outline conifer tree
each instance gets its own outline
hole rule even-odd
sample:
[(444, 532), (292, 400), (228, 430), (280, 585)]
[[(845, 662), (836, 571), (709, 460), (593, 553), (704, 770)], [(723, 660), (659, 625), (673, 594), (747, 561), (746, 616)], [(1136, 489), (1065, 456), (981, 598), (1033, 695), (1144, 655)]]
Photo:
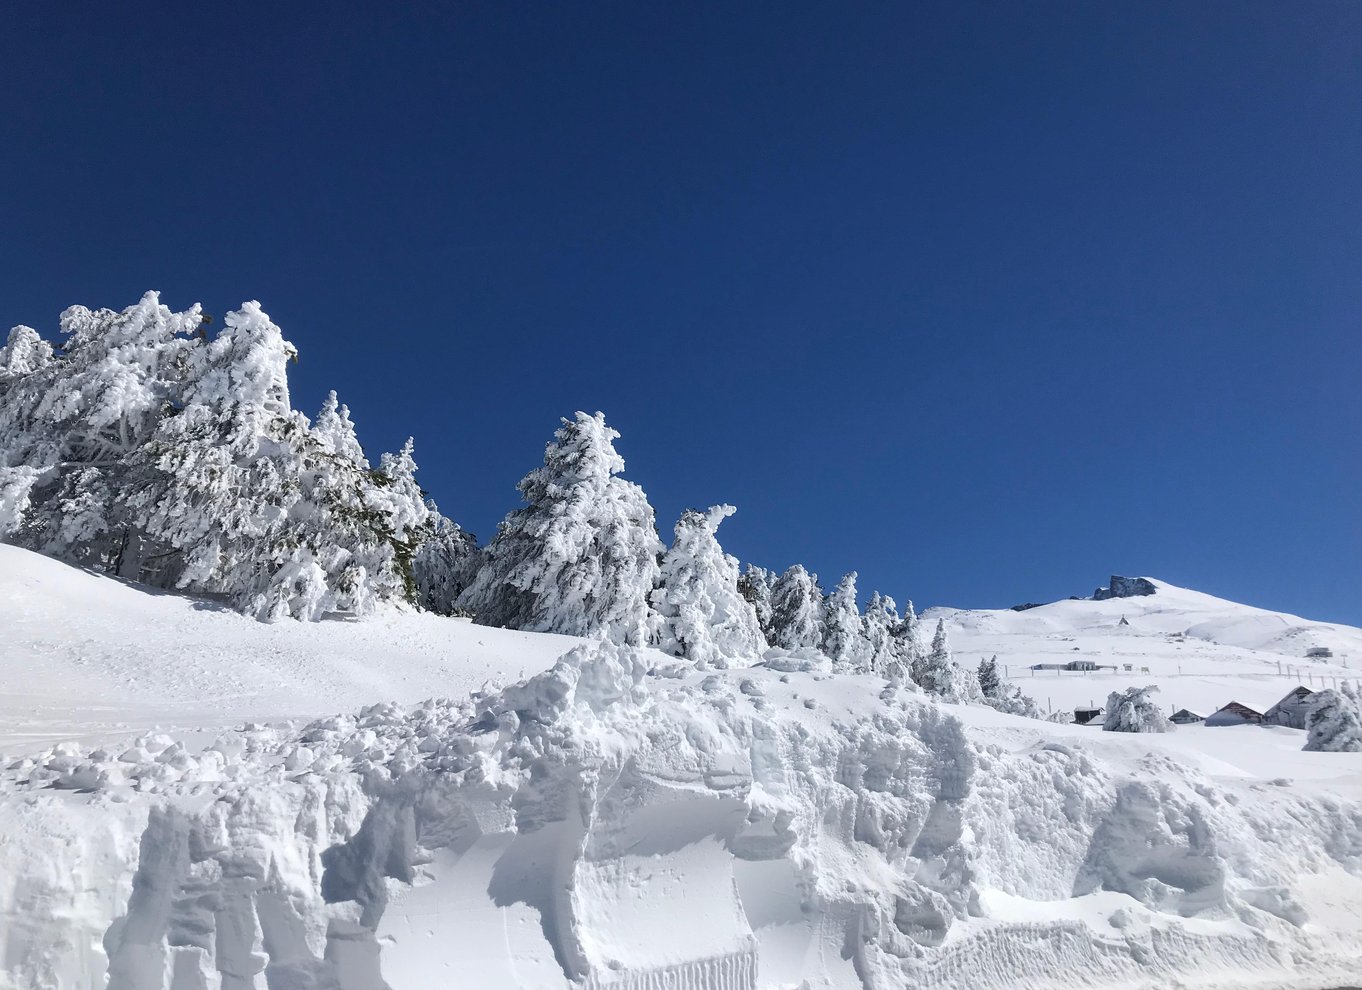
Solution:
[(799, 563), (786, 570), (775, 583), (771, 593), (772, 617), (772, 645), (788, 649), (813, 648), (822, 648), (824, 633), (823, 597), (818, 585), (816, 575), (812, 575)]
[(666, 652), (694, 661), (700, 669), (753, 663), (767, 647), (753, 607), (739, 592), (738, 560), (723, 551), (716, 537), (717, 527), (736, 510), (731, 505), (719, 505), (704, 512), (685, 510), (676, 526), (674, 543), (662, 560), (659, 585), (650, 598), (660, 617), (657, 645)]
[(773, 635), (771, 593), (776, 578), (772, 572), (749, 562), (739, 580), (739, 590), (743, 597), (754, 609), (764, 641), (770, 644)]
[(442, 515), (434, 501), (428, 500), (430, 532), (417, 548), (412, 560), (412, 571), (420, 606), (428, 610), (443, 615), (465, 614), (456, 606), (457, 599), (471, 582), (481, 564), (482, 554), (475, 537), (452, 520)]
[(996, 699), (1001, 697), (1002, 683), (997, 670), (997, 658), (995, 654), (991, 659), (983, 659), (977, 667), (977, 676), (981, 693), (985, 699)]
[(345, 408), (331, 394), (313, 425), (291, 408), (286, 368), (297, 353), (255, 302), (225, 318), (222, 332), (209, 340), (200, 307), (174, 314), (149, 292), (137, 305), (119, 312), (71, 307), (61, 317), (66, 342), (58, 355), (28, 328), (13, 331), (0, 357), (0, 538), (143, 582), (217, 596), (260, 618), (315, 618), (334, 608), (363, 612), (379, 600), (415, 600), (409, 560), (432, 531), (409, 447), (370, 470)]
[(1307, 723), (1308, 735), (1304, 749), (1308, 751), (1331, 752), (1362, 752), (1362, 713), (1356, 691), (1345, 683), (1343, 690), (1325, 689), (1311, 696), (1312, 703)]
[(901, 645), (895, 636), (902, 623), (894, 599), (876, 591), (872, 595), (864, 616), (864, 630), (868, 656), (867, 667), (871, 672), (886, 677), (903, 676), (908, 667), (902, 663)]
[(963, 669), (953, 660), (943, 620), (938, 621), (930, 650), (915, 661), (910, 668), (912, 679), (925, 691), (953, 703), (961, 703), (980, 699), (980, 692), (978, 682), (973, 673)]
[(831, 659), (837, 668), (849, 671), (860, 671), (869, 668), (869, 650), (857, 601), (856, 572), (852, 571), (843, 576), (836, 588), (827, 598), (824, 610), (823, 652)]
[(508, 515), (486, 551), (484, 564), (457, 602), (482, 624), (577, 635), (603, 633), (616, 642), (644, 645), (656, 622), (648, 597), (657, 580), (663, 547), (657, 535), (653, 510), (641, 488), (618, 477), (625, 465), (612, 443), (620, 435), (606, 424), (603, 414), (577, 413), (573, 420), (566, 419), (545, 451), (544, 465), (528, 474), (518, 486), (526, 505)]
[(893, 628), (894, 648), (898, 662), (905, 676), (910, 676), (913, 668), (922, 661), (924, 653), (919, 630), (919, 622), (912, 601), (908, 599), (900, 622)]

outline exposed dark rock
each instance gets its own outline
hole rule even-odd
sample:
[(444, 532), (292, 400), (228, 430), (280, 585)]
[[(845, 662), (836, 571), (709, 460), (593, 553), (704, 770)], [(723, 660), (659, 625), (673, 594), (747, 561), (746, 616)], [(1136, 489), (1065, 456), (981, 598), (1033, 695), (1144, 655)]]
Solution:
[(1146, 578), (1138, 577), (1134, 578), (1112, 575), (1109, 588), (1097, 588), (1092, 596), (1093, 600), (1100, 601), (1116, 598), (1125, 598), (1147, 596), (1156, 594), (1156, 586)]

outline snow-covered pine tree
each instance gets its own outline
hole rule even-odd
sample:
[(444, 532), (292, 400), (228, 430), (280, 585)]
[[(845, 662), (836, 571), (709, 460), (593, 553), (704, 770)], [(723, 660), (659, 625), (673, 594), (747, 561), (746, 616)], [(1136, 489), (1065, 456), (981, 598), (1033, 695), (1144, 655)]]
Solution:
[(748, 665), (756, 661), (767, 647), (753, 607), (739, 592), (738, 560), (723, 551), (715, 534), (722, 520), (736, 512), (732, 505), (718, 505), (705, 512), (686, 510), (676, 525), (674, 543), (662, 560), (659, 585), (650, 596), (660, 620), (656, 644), (664, 651), (693, 661), (699, 668)]
[(412, 560), (412, 573), (417, 589), (419, 605), (428, 610), (443, 615), (465, 614), (456, 606), (456, 601), (472, 580), (482, 560), (482, 552), (477, 543), (476, 537), (442, 514), (433, 500), (427, 500), (431, 523), (429, 534), (417, 548)]
[(1044, 718), (1042, 714), (1031, 697), (1025, 695), (1017, 685), (1005, 682), (998, 671), (997, 655), (981, 660), (975, 675), (981, 700), (990, 707), (1002, 712), (1034, 718)]
[(826, 599), (824, 610), (823, 652), (832, 660), (835, 668), (847, 671), (862, 671), (868, 669), (870, 654), (857, 601), (856, 572), (852, 571), (843, 576), (834, 590)]
[(821, 649), (824, 631), (823, 598), (816, 575), (810, 574), (801, 564), (794, 564), (776, 580), (771, 592), (772, 617), (771, 621), (772, 631), (771, 645), (793, 650), (803, 648)]
[(1303, 750), (1325, 752), (1362, 752), (1362, 712), (1357, 691), (1345, 682), (1342, 690), (1326, 689), (1316, 693), (1311, 698), (1312, 704), (1308, 718), (1308, 736)]
[(772, 572), (749, 562), (739, 580), (739, 590), (745, 599), (753, 606), (764, 640), (769, 643), (773, 637), (772, 618), (771, 591), (776, 579)]
[(59, 356), (29, 328), (15, 328), (5, 348), (0, 383), (0, 518), (0, 538), (41, 552), (136, 578), (136, 553), (129, 558), (126, 545), (136, 540), (121, 498), (128, 485), (129, 458), (178, 403), (187, 355), (196, 342), (189, 336), (203, 321), (199, 307), (173, 314), (153, 291), (122, 312), (71, 307), (60, 316), (65, 339)]
[(907, 599), (901, 621), (893, 628), (894, 648), (898, 663), (902, 670), (903, 676), (911, 676), (911, 670), (922, 660), (924, 653), (919, 630), (919, 623), (912, 601)]
[(1002, 682), (997, 670), (997, 658), (995, 654), (991, 659), (981, 659), (977, 669), (977, 676), (981, 693), (985, 699), (997, 699), (1001, 697), (1002, 687)]
[(950, 692), (952, 681), (949, 668), (953, 661), (943, 620), (938, 620), (930, 650), (915, 657), (911, 663), (910, 674), (913, 681), (929, 694), (945, 695)]
[(1157, 685), (1143, 687), (1131, 687), (1122, 692), (1110, 692), (1107, 702), (1107, 712), (1102, 726), (1105, 731), (1160, 733), (1172, 731), (1173, 726), (1159, 704), (1150, 699), (1150, 695), (1158, 691)]
[(965, 703), (981, 701), (982, 695), (975, 673), (962, 667), (953, 659), (943, 620), (938, 620), (930, 650), (918, 656), (910, 666), (910, 676), (923, 690), (951, 703)]
[(0, 355), (0, 539), (155, 585), (224, 596), (237, 607), (265, 618), (314, 617), (331, 608), (364, 611), (376, 600), (415, 598), (409, 559), (432, 529), (409, 448), (370, 469), (346, 411), (331, 394), (313, 426), (290, 406), (286, 367), (297, 353), (255, 302), (226, 317), (223, 331), (209, 341), (199, 306), (174, 314), (149, 292), (138, 304), (120, 312), (72, 307), (61, 315), (66, 343), (57, 355), (29, 328), (16, 328)]
[(309, 428), (305, 418), (290, 407), (286, 366), (298, 353), (254, 301), (225, 316), (223, 332), (194, 354), (180, 413), (166, 418), (135, 459), (138, 482), (129, 498), (148, 543), (139, 570), (152, 583), (202, 593), (226, 595), (237, 607), (268, 621), (284, 617), (317, 618), (333, 605), (327, 589), (324, 564), (310, 550), (300, 529), (288, 524), (304, 501), (302, 482)]
[(31, 452), (33, 444), (32, 434), (37, 425), (31, 419), (42, 391), (28, 386), (36, 374), (54, 361), (53, 349), (37, 332), (26, 326), (15, 326), (11, 331), (4, 346), (0, 348), (0, 541), (20, 528), (30, 507), (32, 490), (44, 473), (43, 467), (25, 462), (24, 454)]
[(603, 414), (578, 412), (573, 420), (566, 419), (545, 451), (544, 465), (526, 476), (518, 487), (527, 505), (508, 514), (486, 551), (484, 563), (456, 604), (472, 613), (480, 624), (577, 635), (603, 633), (616, 642), (645, 645), (656, 620), (648, 599), (659, 573), (659, 558), (665, 549), (657, 536), (653, 510), (641, 488), (618, 477), (625, 465), (612, 443), (620, 435), (606, 424)]
[(867, 667), (872, 672), (885, 677), (904, 676), (908, 667), (901, 662), (902, 653), (896, 634), (902, 623), (894, 599), (876, 591), (872, 595), (865, 613), (863, 627), (867, 646), (868, 658)]

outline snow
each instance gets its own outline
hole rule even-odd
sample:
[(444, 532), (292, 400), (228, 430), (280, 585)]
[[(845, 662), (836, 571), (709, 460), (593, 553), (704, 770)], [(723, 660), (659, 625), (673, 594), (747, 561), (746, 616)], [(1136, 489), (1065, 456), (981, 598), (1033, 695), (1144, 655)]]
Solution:
[(5, 623), (0, 645), (0, 753), (68, 738), (99, 739), (111, 732), (135, 733), (155, 725), (188, 729), (223, 726), (241, 722), (307, 718), (358, 708), (382, 700), (413, 702), (433, 695), (455, 696), (517, 680), (548, 668), (577, 639), (488, 628), (431, 614), (391, 611), (361, 620), (335, 618), (319, 623), (260, 623), (210, 601), (157, 592), (90, 573), (12, 546), (0, 545), (0, 609)]
[[(1305, 732), (1291, 728), (1182, 726), (1168, 734), (1123, 733), (1022, 718), (981, 706), (941, 705), (879, 676), (837, 673), (810, 657), (772, 652), (764, 665), (704, 670), (652, 650), (546, 634), (511, 632), (392, 608), (361, 620), (262, 624), (208, 602), (148, 591), (3, 545), (0, 549), (0, 988), (214, 988), (392, 990), (438, 986), (748, 990), (783, 988), (1338, 987), (1362, 965), (1362, 754), (1303, 752)], [(1059, 603), (1022, 613), (936, 610), (962, 663), (997, 654), (1000, 671), (1038, 698), (1065, 705), (1156, 683), (1161, 703), (1209, 712), (1232, 697), (1267, 708), (1296, 684), (1277, 663), (1348, 679), (1362, 655), (1362, 631), (1263, 612), (1161, 584), (1150, 598)], [(1021, 666), (1072, 657), (1073, 647), (1119, 672), (1022, 674)], [(1306, 643), (1334, 649), (1330, 663), (1301, 660)]]
[[(1151, 684), (1160, 688), (1157, 697), (1170, 714), (1183, 707), (1208, 715), (1233, 700), (1265, 712), (1298, 684), (1317, 690), (1357, 678), (1362, 670), (1362, 630), (1242, 605), (1150, 578), (1158, 591), (1152, 596), (1104, 600), (1066, 600), (1021, 611), (936, 608), (924, 612), (924, 622), (944, 621), (956, 659), (968, 665), (995, 654), (1005, 675), (1046, 709), (1071, 711), (1076, 705), (1102, 705), (1109, 692)], [(1077, 672), (1031, 671), (1033, 664), (1066, 663), (1079, 658), (1117, 667), (1116, 671)], [(1307, 648), (1328, 646), (1334, 654), (1329, 660), (1305, 659)]]

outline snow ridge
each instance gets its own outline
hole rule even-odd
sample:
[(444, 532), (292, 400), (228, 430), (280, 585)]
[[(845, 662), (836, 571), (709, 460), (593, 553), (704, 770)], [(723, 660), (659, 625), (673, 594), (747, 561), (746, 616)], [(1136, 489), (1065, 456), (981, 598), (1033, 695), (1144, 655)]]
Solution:
[[(547, 671), (489, 695), (404, 706), (385, 704), (297, 727), (252, 725), (225, 734), (197, 753), (169, 739), (145, 735), (121, 753), (66, 744), (7, 766), (2, 786), (30, 796), (6, 805), (0, 866), (0, 987), (90, 987), (179, 990), (230, 986), (378, 988), (428, 985), (433, 973), (468, 973), (480, 987), (660, 987), (719, 990), (800, 985), (857, 988), (1136, 985), (1299, 984), (1302, 971), (1326, 979), (1359, 963), (1350, 922), (1313, 911), (1299, 876), (1362, 870), (1362, 805), (1255, 784), (1234, 789), (1155, 751), (1124, 767), (1089, 744), (1047, 741), (1034, 721), (995, 716), (1031, 736), (1015, 750), (972, 739), (956, 715), (891, 681), (767, 667), (703, 672), (628, 646), (602, 642), (578, 645)], [(96, 819), (108, 836), (70, 840)]]

